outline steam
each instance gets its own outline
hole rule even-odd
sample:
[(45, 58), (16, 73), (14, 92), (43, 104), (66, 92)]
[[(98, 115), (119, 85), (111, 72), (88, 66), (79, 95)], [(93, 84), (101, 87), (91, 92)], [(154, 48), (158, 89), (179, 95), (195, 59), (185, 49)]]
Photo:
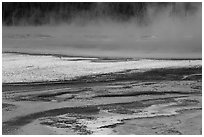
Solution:
[[(56, 39), (52, 39), (43, 41), (43, 44), (38, 42), (34, 44), (35, 46), (30, 48), (22, 43), (21, 44), (18, 49), (26, 48), (29, 50), (44, 52), (49, 49), (49, 52), (66, 54), (96, 56), (108, 56), (139, 57), (150, 58), (154, 57), (169, 58), (201, 58), (202, 54), (202, 10), (201, 3), (171, 3), (164, 6), (158, 3), (148, 4), (143, 18), (133, 17), (125, 21), (118, 21), (108, 18), (101, 17), (90, 21), (83, 18), (75, 18), (70, 24), (64, 23), (54, 27), (52, 26), (40, 27), (33, 28), (39, 33), (48, 34)], [(5, 46), (6, 40), (3, 44), (3, 50)], [(31, 29), (27, 32), (32, 34)], [(26, 27), (21, 28), (26, 31)]]
[[(163, 7), (156, 4), (147, 7), (147, 11), (143, 20), (143, 24), (138, 24), (138, 21), (136, 17), (131, 19), (127, 22), (121, 22), (117, 23), (110, 20), (103, 22), (102, 20), (96, 24), (86, 25), (87, 33), (83, 37), (87, 43), (87, 48), (94, 49), (92, 48), (103, 50), (112, 54), (117, 54), (121, 56), (156, 57), (201, 57), (202, 43), (202, 24), (201, 5), (198, 3), (191, 3), (191, 9), (185, 10), (185, 3), (174, 3), (175, 11), (172, 11), (172, 5), (170, 5)], [(86, 46), (81, 46), (82, 48)]]

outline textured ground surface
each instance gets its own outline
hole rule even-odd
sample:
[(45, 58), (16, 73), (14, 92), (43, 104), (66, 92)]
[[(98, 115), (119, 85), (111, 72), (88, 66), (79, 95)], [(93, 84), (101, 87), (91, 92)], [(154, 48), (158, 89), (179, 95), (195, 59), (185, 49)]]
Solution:
[[(190, 65), (187, 67), (159, 68), (145, 71), (127, 70), (105, 74), (90, 75), (79, 77), (74, 80), (58, 82), (36, 83), (27, 83), (15, 84), (3, 83), (2, 101), (3, 105), (2, 117), (3, 127), (3, 134), (90, 134), (175, 134), (201, 134), (202, 128), (202, 75), (201, 71), (202, 69), (200, 65)], [(6, 78), (3, 74), (3, 79)], [(3, 69), (4, 72), (8, 70)]]
[(4, 53), (3, 56), (3, 63), (2, 67), (3, 73), (3, 83), (29, 82), (53, 81), (61, 81), (74, 79), (78, 77), (90, 75), (95, 75), (111, 73), (127, 71), (128, 70), (134, 70), (139, 72), (146, 71), (151, 69), (166, 68), (184, 68), (200, 66), (202, 65), (202, 60), (162, 60), (142, 59), (138, 60), (134, 59), (130, 60), (118, 60), (120, 59), (114, 60), (106, 60), (98, 58), (63, 57), (55, 56), (48, 56), (18, 54)]

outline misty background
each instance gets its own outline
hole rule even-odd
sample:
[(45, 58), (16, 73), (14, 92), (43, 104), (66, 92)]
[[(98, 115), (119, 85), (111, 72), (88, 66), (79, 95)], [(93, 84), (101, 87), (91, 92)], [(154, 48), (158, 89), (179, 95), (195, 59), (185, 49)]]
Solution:
[(99, 56), (134, 57), (150, 58), (154, 57), (163, 58), (201, 58), (202, 54), (202, 3), (167, 3), (119, 2), (104, 3), (98, 2), (84, 2), (74, 3), (70, 2), (66, 3), (58, 2), (43, 3), (33, 2), (14, 2), (2, 2), (3, 46), (3, 51), (26, 52), (47, 53), (51, 53), (71, 55)]

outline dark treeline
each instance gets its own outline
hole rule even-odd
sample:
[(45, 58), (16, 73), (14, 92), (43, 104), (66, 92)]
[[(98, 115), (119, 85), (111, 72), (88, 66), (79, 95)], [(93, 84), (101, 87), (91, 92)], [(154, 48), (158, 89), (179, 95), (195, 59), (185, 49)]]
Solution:
[(171, 15), (175, 14), (180, 13), (187, 15), (196, 11), (198, 7), (191, 3), (184, 3), (180, 4), (176, 3), (145, 3), (139, 2), (135, 3), (127, 2), (129, 3), (123, 2), (115, 2), (107, 3), (91, 2), (93, 3), (85, 2), (69, 2), (65, 3), (61, 2), (30, 2), (3, 2), (2, 7), (2, 15), (3, 25), (38, 25), (49, 24), (70, 23), (73, 21), (80, 20), (83, 22), (86, 21), (102, 19), (110, 19), (114, 21), (127, 21), (132, 18), (136, 18), (137, 23), (145, 22), (146, 20), (145, 18), (147, 14), (149, 6), (154, 7), (157, 12), (162, 8), (171, 7)]

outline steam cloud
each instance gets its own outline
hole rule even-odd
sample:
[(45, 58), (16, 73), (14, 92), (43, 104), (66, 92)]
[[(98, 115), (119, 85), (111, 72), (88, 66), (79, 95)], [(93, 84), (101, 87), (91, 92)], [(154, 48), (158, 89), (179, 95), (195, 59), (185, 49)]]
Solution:
[[(81, 13), (80, 16), (76, 15), (69, 23), (65, 22), (58, 23), (57, 25), (43, 25), (40, 27), (25, 27), (19, 26), (23, 33), (32, 33), (36, 32), (50, 35), (56, 39), (54, 40), (50, 39), (49, 42), (47, 41), (32, 43), (30, 47), (25, 45), (29, 43), (20, 44), (18, 49), (22, 49), (24, 48), (41, 51), (46, 49), (50, 49), (50, 52), (78, 55), (101, 56), (113, 56), (136, 57), (165, 57), (172, 58), (176, 57), (189, 58), (193, 57), (196, 58), (201, 58), (202, 54), (202, 10), (201, 3), (170, 3), (166, 4), (158, 3), (148, 3), (147, 5), (141, 14), (142, 16), (131, 15), (124, 19), (117, 15), (117, 19), (113, 18), (112, 14), (106, 13), (108, 14), (97, 13), (101, 15), (94, 18), (87, 18), (90, 12), (86, 12), (86, 16)], [(8, 48), (8, 42), (3, 39), (3, 49)], [(2, 33), (11, 31), (11, 27), (4, 27)], [(105, 8), (105, 4), (98, 3), (97, 6), (103, 6), (103, 10)], [(34, 28), (35, 32), (31, 32)]]

